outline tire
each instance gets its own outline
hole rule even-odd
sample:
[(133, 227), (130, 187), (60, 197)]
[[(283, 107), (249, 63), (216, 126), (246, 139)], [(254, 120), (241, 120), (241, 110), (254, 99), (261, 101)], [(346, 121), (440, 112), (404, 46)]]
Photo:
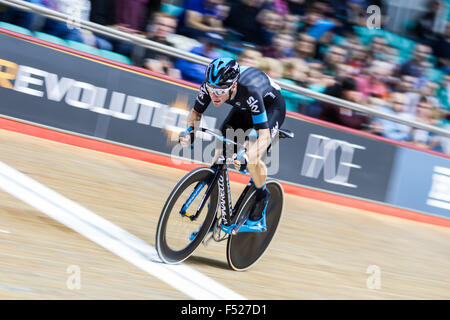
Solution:
[[(230, 268), (236, 271), (243, 271), (248, 269), (254, 265), (263, 255), (268, 247), (276, 232), (280, 221), (283, 207), (284, 197), (283, 191), (281, 185), (276, 181), (267, 181), (266, 186), (270, 192), (271, 196), (266, 211), (266, 217), (267, 231), (263, 232), (243, 232), (232, 235), (228, 238), (227, 247), (227, 258)], [(239, 223), (242, 219), (246, 220), (254, 203), (254, 195), (256, 191), (254, 188), (249, 190), (236, 217), (235, 223)]]
[[(217, 184), (213, 188), (209, 198), (199, 215), (198, 219), (193, 221), (188, 217), (180, 214), (180, 210), (197, 185), (202, 182), (207, 183), (189, 207), (188, 213), (195, 213), (214, 175), (214, 171), (209, 168), (202, 167), (192, 171), (182, 178), (172, 191), (165, 204), (159, 219), (156, 234), (156, 249), (160, 258), (164, 263), (173, 264), (182, 262), (190, 256), (202, 241), (213, 223), (218, 207), (218, 191)], [(194, 238), (191, 240), (195, 232), (197, 232)]]

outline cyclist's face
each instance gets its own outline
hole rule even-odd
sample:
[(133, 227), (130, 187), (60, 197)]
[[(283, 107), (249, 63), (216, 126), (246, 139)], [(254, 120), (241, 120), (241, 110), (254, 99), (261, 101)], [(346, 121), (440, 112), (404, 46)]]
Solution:
[(211, 89), (211, 88), (216, 89), (228, 89), (225, 87), (218, 87), (210, 86), (209, 84), (208, 89), (209, 93), (214, 106), (218, 107), (219, 106), (226, 102), (230, 96), (230, 93), (233, 93), (233, 90), (235, 86), (234, 84), (231, 89), (230, 87), (229, 90), (225, 90), (221, 91), (221, 90), (216, 91)]

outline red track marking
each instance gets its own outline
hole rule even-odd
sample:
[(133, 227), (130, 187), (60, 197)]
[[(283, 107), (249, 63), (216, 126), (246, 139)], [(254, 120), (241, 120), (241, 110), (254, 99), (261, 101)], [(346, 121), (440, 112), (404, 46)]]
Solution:
[[(149, 151), (138, 150), (131, 147), (117, 145), (112, 143), (97, 140), (57, 131), (0, 117), (0, 129), (11, 131), (57, 142), (129, 158), (188, 171), (201, 166), (202, 164), (186, 162), (178, 163), (173, 162), (170, 156), (153, 153)], [(296, 195), (302, 197), (368, 211), (415, 221), (450, 228), (450, 219), (448, 219), (390, 206), (385, 204), (381, 204), (352, 198), (341, 195), (333, 194), (322, 191), (314, 190), (286, 183), (282, 183), (283, 188), (286, 193)], [(242, 174), (229, 171), (230, 180), (239, 183), (248, 183), (249, 177)]]

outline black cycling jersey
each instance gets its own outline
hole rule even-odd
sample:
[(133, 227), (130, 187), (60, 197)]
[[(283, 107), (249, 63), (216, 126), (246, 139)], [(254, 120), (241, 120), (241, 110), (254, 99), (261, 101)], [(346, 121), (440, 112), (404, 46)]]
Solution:
[[(268, 114), (272, 114), (275, 108), (283, 114), (283, 121), (285, 112), (284, 101), (281, 95), (279, 86), (268, 76), (262, 71), (256, 68), (245, 66), (240, 66), (240, 77), (238, 81), (237, 90), (235, 97), (226, 101), (226, 103), (232, 106), (248, 113), (251, 117), (253, 128), (257, 130), (270, 128), (269, 123)], [(203, 113), (211, 102), (211, 98), (204, 82), (201, 86), (200, 90), (195, 102), (194, 110), (199, 113)]]

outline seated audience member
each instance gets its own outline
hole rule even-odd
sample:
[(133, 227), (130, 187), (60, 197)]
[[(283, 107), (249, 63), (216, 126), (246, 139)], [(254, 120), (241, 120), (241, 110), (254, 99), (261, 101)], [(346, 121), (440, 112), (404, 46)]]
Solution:
[(363, 0), (348, 0), (346, 3), (346, 22), (351, 25), (362, 26), (366, 26), (367, 17), (365, 12), (367, 7), (365, 1)]
[[(295, 82), (287, 78), (283, 78), (283, 76), (290, 76), (284, 72), (286, 72), (286, 65), (279, 60), (273, 58), (265, 57), (260, 60), (260, 64), (259, 69), (263, 71), (270, 77), (274, 80), (290, 84), (295, 84)], [(300, 101), (300, 95), (294, 92), (282, 89), (281, 92), (284, 98), (286, 105), (286, 110), (298, 112), (298, 105)]]
[[(364, 129), (369, 126), (367, 125), (369, 119), (367, 115), (350, 109), (326, 103), (327, 104), (322, 104), (323, 109), (321, 114), (320, 119), (355, 129)], [(346, 78), (332, 86), (327, 88), (324, 93), (325, 94), (360, 104), (362, 100), (361, 93), (357, 91), (356, 82), (351, 78)]]
[(387, 40), (381, 36), (375, 36), (371, 38), (371, 40), (369, 48), (369, 53), (371, 57), (371, 60), (384, 60), (386, 57), (386, 52)]
[(223, 34), (227, 33), (223, 25), (222, 20), (226, 18), (227, 13), (224, 15), (225, 10), (223, 10), (224, 4), (224, 0), (185, 0), (183, 4), (184, 10), (180, 16), (177, 33), (193, 38), (197, 39), (203, 36), (207, 32), (213, 32)]
[[(441, 6), (448, 6), (449, 2), (445, 3), (446, 1), (433, 0), (426, 4), (428, 10), (421, 16), (417, 18), (417, 22), (415, 27), (413, 31), (414, 35), (419, 41), (428, 43), (430, 44), (438, 40), (440, 34), (444, 26), (440, 23), (441, 17), (440, 10), (441, 12)], [(445, 12), (445, 8), (443, 8)], [(445, 22), (445, 16), (444, 19)]]
[(368, 75), (361, 75), (355, 78), (358, 87), (358, 91), (362, 93), (364, 99), (366, 99), (370, 96), (376, 96), (380, 98), (387, 98), (389, 94), (389, 88), (385, 81), (391, 76), (392, 70), (392, 65), (386, 62), (377, 60), (372, 63)]
[(324, 16), (320, 10), (315, 9), (311, 9), (307, 14), (303, 25), (299, 31), (304, 32), (313, 37), (316, 41), (320, 41), (321, 38), (335, 27), (336, 25), (334, 22)]
[(440, 39), (434, 43), (433, 47), (433, 51), (438, 59), (438, 66), (440, 70), (450, 75), (450, 21), (447, 21), (446, 27), (444, 35), (440, 36)]
[(295, 47), (296, 51), (296, 57), (303, 59), (309, 62), (313, 60), (316, 54), (316, 40), (311, 36), (305, 33), (300, 33), (298, 36), (298, 40)]
[(332, 76), (336, 76), (338, 73), (339, 69), (339, 65), (340, 65), (346, 62), (347, 57), (348, 53), (346, 49), (344, 47), (336, 45), (332, 45), (329, 49), (325, 56), (325, 60), (323, 61), (324, 67), (324, 73), (325, 73)]
[(239, 54), (238, 59), (238, 61), (239, 65), (244, 66), (249, 66), (253, 67), (258, 68), (260, 64), (260, 60), (262, 56), (261, 52), (253, 49), (245, 49)]
[[(303, 60), (296, 58), (286, 59), (285, 66), (285, 73), (284, 78), (280, 80), (286, 82), (287, 78), (295, 84), (309, 89), (316, 92), (323, 92), (326, 86), (334, 84), (327, 81), (324, 77), (325, 77), (321, 72), (321, 63), (311, 63), (309, 64)], [(294, 108), (298, 110), (290, 109), (289, 110), (302, 113), (309, 116), (318, 117), (322, 110), (316, 99), (310, 97), (299, 93), (290, 93), (290, 97), (295, 103)]]
[(282, 17), (283, 16), (272, 10), (266, 9), (261, 11), (258, 15), (257, 19), (261, 24), (262, 28), (261, 30), (263, 34), (264, 40), (263, 46), (267, 46), (274, 45), (274, 41), (279, 37), (279, 33), (283, 27), (283, 21)]
[(266, 73), (269, 77), (275, 80), (276, 80), (280, 79), (283, 75), (283, 63), (280, 61), (276, 59), (268, 57), (262, 57), (264, 58), (260, 59), (259, 69)]
[[(221, 35), (214, 33), (206, 33), (205, 36), (199, 39), (202, 45), (193, 48), (190, 52), (196, 54), (213, 59), (221, 57), (223, 55), (217, 51), (224, 39)], [(182, 79), (185, 80), (190, 81), (194, 83), (201, 84), (204, 80), (206, 70), (206, 66), (180, 59), (175, 60), (175, 67), (180, 70), (182, 75)]]
[[(377, 134), (390, 139), (398, 141), (409, 141), (411, 138), (411, 127), (401, 123), (377, 117), (372, 120), (371, 126), (373, 129), (373, 133)], [(407, 104), (407, 96), (403, 93), (393, 93), (391, 97), (388, 101), (390, 102), (391, 106), (382, 105), (378, 109), (383, 112), (387, 114), (391, 114), (406, 120), (413, 121), (414, 117), (411, 113), (405, 112), (405, 108)]]
[(298, 32), (300, 20), (300, 16), (298, 15), (289, 13), (289, 14), (284, 15), (283, 24), (282, 30), (293, 35), (296, 35)]
[(259, 13), (262, 9), (263, 0), (239, 0), (232, 2), (229, 14), (224, 21), (225, 26), (241, 34), (241, 41), (252, 43), (258, 45), (264, 45), (264, 38), (261, 24), (257, 18)]
[[(33, 31), (39, 29), (46, 19), (41, 16), (36, 14), (11, 7), (6, 7), (3, 16), (4, 21), (26, 28)], [(44, 0), (23, 0), (35, 5), (39, 5), (53, 10), (52, 5), (50, 1)]]
[(93, 32), (83, 29), (78, 28), (76, 25), (76, 19), (87, 21), (90, 19), (91, 2), (88, 0), (52, 0), (53, 8), (54, 9), (60, 12), (74, 17), (74, 24), (72, 27), (70, 24), (57, 21), (51, 19), (47, 19), (43, 31), (45, 32), (67, 40), (75, 41), (90, 45), (105, 50), (112, 50), (113, 46), (109, 41), (102, 37), (94, 34)]
[(142, 0), (115, 0), (115, 17), (116, 23), (139, 32), (144, 32), (149, 13), (155, 9), (152, 10), (150, 9), (156, 4), (158, 8), (160, 1)]
[(308, 4), (306, 0), (288, 0), (288, 4), (289, 12), (296, 15), (301, 16), (305, 15)]
[(293, 57), (295, 54), (294, 48), (295, 46), (294, 38), (291, 34), (287, 33), (281, 33), (272, 38), (272, 44), (269, 46), (263, 47), (262, 51), (265, 56), (278, 59), (283, 59)]
[(444, 78), (444, 81), (441, 82), (440, 87), (439, 87), (437, 92), (437, 96), (441, 104), (445, 110), (450, 111), (450, 74), (446, 74)]
[[(162, 12), (156, 12), (152, 18), (152, 22), (148, 25), (147, 36), (148, 39), (166, 45), (170, 45), (167, 41), (167, 36), (175, 33), (177, 22), (176, 17)], [(155, 72), (165, 74), (174, 78), (181, 78), (181, 72), (173, 66), (173, 59), (167, 56), (152, 50), (147, 49), (144, 64), (145, 68)]]
[[(434, 150), (439, 149), (440, 139), (436, 134), (427, 131), (422, 129), (413, 129), (411, 134), (412, 138), (412, 143), (417, 146), (428, 149), (432, 149)], [(432, 103), (428, 102), (427, 97), (421, 97), (417, 106), (417, 110), (416, 114), (415, 121), (430, 125), (437, 125), (436, 115), (436, 111)]]
[(414, 51), (414, 56), (410, 60), (403, 64), (400, 70), (401, 74), (407, 74), (416, 77), (421, 77), (424, 73), (424, 69), (422, 63), (427, 60), (432, 53), (431, 47), (423, 44), (417, 44)]
[(284, 78), (291, 80), (297, 85), (306, 86), (309, 79), (308, 77), (309, 67), (307, 62), (301, 59), (295, 58), (289, 58), (284, 60)]
[(90, 21), (103, 25), (108, 26), (112, 26), (116, 24), (115, 14), (116, 10), (116, 2), (109, 0), (92, 0), (91, 3)]
[(273, 2), (272, 6), (274, 11), (279, 14), (283, 16), (285, 16), (289, 14), (289, 10), (288, 1), (286, 0), (273, 0)]

